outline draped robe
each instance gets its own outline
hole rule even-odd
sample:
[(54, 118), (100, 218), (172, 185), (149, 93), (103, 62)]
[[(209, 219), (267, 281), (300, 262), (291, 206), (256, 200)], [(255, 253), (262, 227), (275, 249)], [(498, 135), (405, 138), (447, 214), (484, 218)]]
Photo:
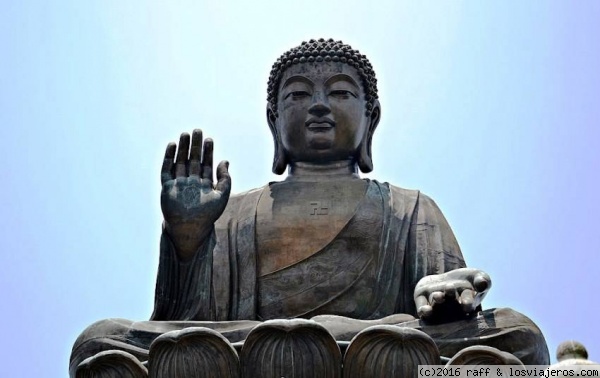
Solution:
[[(163, 231), (160, 246), (160, 258), (155, 295), (155, 307), (150, 321), (134, 322), (122, 319), (108, 319), (92, 324), (77, 338), (71, 356), (70, 369), (72, 377), (78, 362), (107, 348), (124, 350), (143, 360), (147, 359), (148, 348), (153, 339), (165, 332), (195, 326), (208, 327), (219, 331), (232, 342), (240, 342), (259, 321), (273, 318), (310, 317), (326, 314), (339, 315), (356, 319), (380, 319), (385, 323), (421, 329), (435, 340), (443, 356), (449, 356), (470, 345), (489, 345), (512, 353), (526, 364), (549, 364), (548, 350), (540, 330), (529, 318), (509, 309), (486, 310), (474, 318), (446, 324), (430, 325), (410, 317), (390, 316), (396, 314), (417, 315), (412, 293), (421, 277), (466, 267), (457, 242), (445, 218), (433, 200), (418, 191), (399, 188), (386, 183), (366, 180), (366, 189), (351, 216), (336, 235), (320, 249), (286, 268), (261, 275), (258, 258), (257, 221), (260, 217), (259, 206), (262, 196), (269, 195), (271, 189), (269, 185), (230, 198), (227, 208), (215, 225), (215, 230), (191, 260), (181, 262), (168, 235)], [(337, 338), (335, 323), (330, 330)], [(350, 326), (361, 328), (359, 321)]]

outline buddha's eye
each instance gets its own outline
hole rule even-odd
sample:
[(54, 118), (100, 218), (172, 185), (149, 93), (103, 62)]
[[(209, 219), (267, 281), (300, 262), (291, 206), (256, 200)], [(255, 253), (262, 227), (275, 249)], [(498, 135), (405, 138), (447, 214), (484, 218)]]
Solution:
[(285, 96), (285, 99), (291, 97), (294, 99), (300, 99), (312, 96), (306, 91), (292, 91)]
[(351, 97), (356, 98), (357, 96), (352, 92), (348, 90), (333, 90), (329, 92), (329, 95), (332, 96), (343, 99), (347, 99)]

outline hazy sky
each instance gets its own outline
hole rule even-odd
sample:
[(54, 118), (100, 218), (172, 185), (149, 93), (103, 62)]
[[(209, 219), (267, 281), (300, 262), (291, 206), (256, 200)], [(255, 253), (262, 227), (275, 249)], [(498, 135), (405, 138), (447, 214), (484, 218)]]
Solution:
[(374, 140), (374, 172), (368, 177), (419, 190), (433, 197), (451, 223), (469, 266), (481, 268), (491, 274), (494, 283), (483, 307), (511, 307), (531, 317), (543, 330), (553, 357), (558, 343), (573, 338), (586, 344), (591, 358), (600, 362), (600, 329), (596, 302), (600, 285), (600, 182), (597, 177), (600, 164), (600, 1), (446, 1), (442, 2), (260, 1), (163, 2), (153, 1), (20, 1), (4, 2), (0, 14), (0, 172), (4, 181), (0, 188), (2, 325), (0, 377), (66, 377), (70, 349), (77, 335), (91, 322), (112, 316), (144, 321), (151, 315), (162, 217), (159, 204), (160, 168), (165, 145), (198, 126), (215, 140), (215, 160), (229, 159), (234, 192), (246, 191), (276, 179), (270, 172), (273, 143), (265, 120), (266, 84), (271, 65), (282, 52), (310, 38), (339, 38), (368, 56), (377, 72), (383, 116)]

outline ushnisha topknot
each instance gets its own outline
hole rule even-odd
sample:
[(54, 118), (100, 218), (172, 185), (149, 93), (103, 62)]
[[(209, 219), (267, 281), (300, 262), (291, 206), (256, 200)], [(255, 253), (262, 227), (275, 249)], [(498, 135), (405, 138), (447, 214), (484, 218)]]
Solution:
[(311, 39), (309, 42), (303, 41), (301, 45), (293, 48), (286, 52), (273, 64), (268, 83), (268, 93), (267, 100), (271, 105), (273, 111), (278, 117), (277, 104), (278, 92), (281, 78), (285, 69), (294, 64), (303, 63), (308, 63), (326, 61), (341, 62), (354, 67), (360, 75), (365, 92), (366, 106), (366, 115), (370, 116), (374, 105), (374, 101), (378, 98), (377, 89), (377, 80), (372, 66), (365, 55), (360, 54), (358, 50), (354, 50), (350, 45), (345, 44), (341, 41), (335, 41), (331, 39), (326, 40), (322, 38), (318, 40)]

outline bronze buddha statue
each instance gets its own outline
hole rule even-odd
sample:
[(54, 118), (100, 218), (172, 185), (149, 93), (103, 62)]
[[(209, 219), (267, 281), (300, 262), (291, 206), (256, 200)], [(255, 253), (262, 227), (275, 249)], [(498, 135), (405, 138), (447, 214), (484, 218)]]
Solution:
[(164, 219), (154, 310), (150, 321), (134, 322), (118, 319), (103, 320), (89, 327), (76, 341), (71, 358), (70, 374), (74, 375), (80, 361), (106, 350), (123, 350), (143, 361), (147, 359), (150, 342), (167, 331), (196, 326), (213, 328), (232, 342), (242, 342), (253, 327), (268, 319), (311, 318), (325, 326), (340, 341), (347, 341), (368, 324), (395, 324), (422, 330), (433, 338), (443, 356), (450, 357), (469, 345), (489, 345), (511, 353), (526, 364), (548, 364), (549, 358), (543, 335), (531, 320), (510, 309), (481, 311), (481, 301), (491, 286), (491, 278), (482, 270), (467, 268), (454, 234), (435, 202), (422, 193), (359, 177), (358, 170), (367, 173), (373, 169), (371, 142), (381, 115), (375, 72), (365, 56), (340, 41), (319, 39), (305, 42), (282, 55), (274, 64), (268, 84), (267, 119), (275, 145), (273, 173), (287, 173), (287, 178), (244, 193), (230, 196), (232, 183), (228, 170), (229, 162), (219, 162), (213, 182), (213, 140), (203, 138), (201, 130), (182, 134), (178, 145), (168, 144), (161, 173), (162, 184), (161, 203)]

